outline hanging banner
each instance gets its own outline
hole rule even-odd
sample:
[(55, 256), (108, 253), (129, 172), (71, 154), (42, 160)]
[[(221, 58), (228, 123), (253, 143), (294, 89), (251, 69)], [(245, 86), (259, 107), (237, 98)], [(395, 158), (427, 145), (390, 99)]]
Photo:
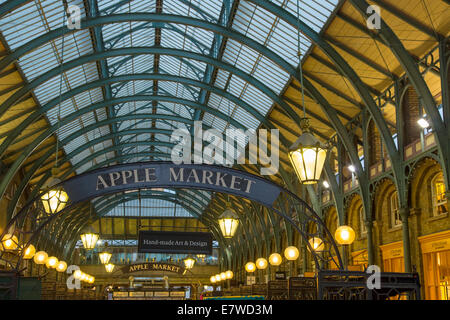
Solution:
[(233, 194), (271, 206), (281, 192), (281, 188), (269, 181), (251, 174), (242, 171), (214, 165), (198, 164), (186, 164), (176, 165), (171, 162), (150, 162), (119, 165), (100, 169), (76, 176), (61, 183), (73, 204), (90, 198), (122, 191), (144, 188), (162, 188), (166, 187), (181, 188), (192, 188)]
[(155, 231), (139, 231), (138, 244), (138, 253), (179, 253), (212, 255), (212, 244), (213, 238), (211, 233), (199, 232), (177, 232)]

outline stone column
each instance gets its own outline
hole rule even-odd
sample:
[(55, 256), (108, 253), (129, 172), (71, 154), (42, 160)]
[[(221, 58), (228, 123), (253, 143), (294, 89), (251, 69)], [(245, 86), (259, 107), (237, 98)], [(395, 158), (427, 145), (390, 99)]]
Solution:
[(367, 244), (368, 264), (370, 265), (374, 265), (375, 263), (374, 254), (373, 235), (373, 222), (371, 221), (367, 221), (366, 219), (365, 224), (367, 232)]
[(409, 232), (409, 220), (408, 222), (409, 214), (409, 208), (400, 208), (399, 211), (402, 221), (402, 234), (403, 244), (404, 258), (405, 272), (412, 272), (411, 259), (410, 241)]

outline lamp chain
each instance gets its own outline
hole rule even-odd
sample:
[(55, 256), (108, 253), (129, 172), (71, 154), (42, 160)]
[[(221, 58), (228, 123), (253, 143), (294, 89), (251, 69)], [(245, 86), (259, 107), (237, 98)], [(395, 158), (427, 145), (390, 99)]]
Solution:
[(55, 165), (54, 163), (55, 170), (58, 166), (58, 160), (59, 140), (58, 135), (60, 127), (60, 118), (61, 108), (62, 98), (61, 94), (62, 94), (63, 72), (64, 50), (64, 39), (65, 39), (64, 35), (65, 27), (64, 29), (65, 24), (65, 20), (66, 16), (65, 11), (65, 6), (63, 6), (63, 25), (62, 32), (61, 47), (60, 76), (59, 97), (58, 110), (57, 115), (57, 119), (56, 142), (56, 146)]
[(299, 72), (301, 84), (301, 91), (303, 110), (303, 117), (306, 118), (306, 110), (305, 101), (304, 88), (303, 81), (302, 60), (301, 45), (300, 24), (300, 2), (301, 1), (297, 0), (297, 26), (298, 46), (298, 52), (297, 52), (299, 59)]

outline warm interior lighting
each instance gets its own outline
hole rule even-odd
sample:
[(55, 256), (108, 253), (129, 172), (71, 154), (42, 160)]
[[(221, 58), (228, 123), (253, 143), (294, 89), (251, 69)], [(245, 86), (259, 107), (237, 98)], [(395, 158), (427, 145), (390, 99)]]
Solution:
[(52, 189), (47, 192), (41, 196), (41, 200), (44, 208), (44, 211), (48, 214), (53, 214), (63, 210), (66, 205), (68, 201), (68, 196), (66, 192), (62, 189)]
[(90, 250), (94, 249), (98, 240), (99, 236), (99, 235), (93, 232), (89, 232), (81, 234), (81, 238), (83, 245), (85, 249)]
[(301, 183), (306, 184), (313, 184), (319, 181), (325, 160), (326, 156), (326, 149), (314, 135), (309, 130), (309, 119), (303, 118), (300, 124), (303, 133), (294, 143), (289, 149), (288, 156), (297, 176)]
[(267, 260), (264, 258), (258, 258), (256, 261), (256, 267), (261, 270), (263, 270), (267, 268), (268, 264)]
[(47, 268), (56, 268), (59, 261), (56, 257), (52, 256), (47, 259), (46, 264)]
[[(313, 237), (308, 241), (310, 245), (315, 252), (320, 252), (324, 250), (324, 242), (318, 237)], [(308, 250), (310, 250), (309, 248), (308, 246)]]
[(323, 186), (327, 189), (331, 186), (329, 184), (325, 179), (323, 182)]
[(282, 259), (281, 255), (277, 253), (274, 253), (269, 256), (269, 263), (274, 266), (278, 266), (282, 263)]
[(18, 246), (18, 240), (16, 236), (9, 234), (5, 234), (3, 238), (2, 239), (2, 250), (15, 250)]
[(227, 279), (226, 274), (227, 273), (223, 272), (221, 273), (220, 274), (221, 280), (226, 280)]
[(33, 258), (36, 252), (36, 251), (35, 247), (31, 244), (29, 245), (28, 245), (24, 251), (23, 259), (28, 260)]
[(352, 165), (349, 165), (348, 167), (349, 171), (353, 173), (356, 172), (356, 168)]
[(296, 260), (299, 256), (299, 250), (294, 246), (290, 246), (286, 248), (284, 252), (284, 255), (286, 259), (291, 261)]
[(106, 272), (110, 273), (113, 272), (113, 271), (115, 267), (115, 265), (110, 263), (106, 264), (105, 265)]
[(41, 265), (39, 264), (44, 264), (46, 263), (48, 258), (48, 254), (44, 251), (39, 251), (34, 255), (33, 259), (35, 263)]
[(74, 278), (78, 280), (80, 280), (83, 273), (82, 274), (81, 270), (75, 270), (73, 274)]
[(429, 127), (430, 126), (428, 121), (424, 118), (420, 118), (417, 122), (421, 128), (425, 129)]
[(61, 272), (62, 272), (66, 271), (67, 267), (67, 263), (63, 261), (59, 261), (57, 264), (56, 269), (56, 271)]
[(234, 235), (236, 231), (239, 224), (239, 217), (231, 207), (229, 203), (228, 202), (227, 207), (227, 208), (219, 218), (218, 221), (220, 229), (224, 238), (232, 238)]
[(103, 252), (99, 254), (99, 258), (102, 264), (108, 264), (112, 256), (112, 254), (108, 252)]
[(355, 238), (355, 233), (353, 229), (349, 226), (347, 226), (343, 225), (338, 228), (337, 229), (335, 233), (335, 238), (338, 244), (344, 245), (348, 245), (352, 244)]
[(220, 282), (221, 280), (221, 278), (219, 274), (216, 274), (215, 277), (216, 282)]
[(210, 282), (213, 283), (217, 282), (216, 281), (215, 276), (211, 276), (210, 278)]
[(191, 269), (193, 268), (195, 263), (195, 259), (189, 256), (187, 257), (183, 260), (186, 270), (187, 269)]
[(232, 271), (230, 270), (229, 270), (225, 272), (226, 276), (226, 279), (232, 279), (234, 275)]
[(255, 263), (251, 262), (248, 262), (245, 266), (245, 270), (250, 273), (254, 272), (256, 270), (256, 266)]

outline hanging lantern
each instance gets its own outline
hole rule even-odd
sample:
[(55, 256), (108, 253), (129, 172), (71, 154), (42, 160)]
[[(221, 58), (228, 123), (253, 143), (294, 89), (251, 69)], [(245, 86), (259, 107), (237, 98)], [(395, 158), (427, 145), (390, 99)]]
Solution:
[(267, 260), (264, 258), (258, 258), (256, 261), (256, 267), (261, 270), (263, 270), (267, 268), (268, 264)]
[(217, 274), (213, 277), (215, 277), (216, 282), (220, 282), (221, 280), (221, 278), (219, 274)]
[(108, 263), (109, 264), (105, 264), (105, 268), (108, 273), (112, 273), (113, 269), (114, 271), (115, 266), (114, 264)]
[(56, 268), (58, 263), (58, 259), (56, 257), (52, 256), (48, 258), (45, 264), (46, 264), (47, 268)]
[(90, 250), (94, 249), (99, 238), (99, 235), (92, 230), (88, 231), (88, 232), (81, 234), (81, 238), (83, 245), (85, 249)]
[(102, 264), (108, 264), (112, 256), (112, 254), (108, 252), (103, 252), (99, 254), (99, 258)]
[(183, 260), (185, 267), (185, 269), (191, 269), (193, 268), (195, 263), (195, 259), (189, 256), (187, 257)]
[(67, 267), (67, 263), (61, 260), (61, 261), (58, 262), (56, 267), (56, 271), (58, 272), (62, 272), (66, 271)]
[(355, 233), (353, 229), (349, 226), (347, 226), (343, 225), (343, 226), (338, 227), (335, 233), (335, 238), (338, 244), (344, 245), (348, 245), (352, 244), (355, 238)]
[(324, 146), (320, 142), (309, 130), (310, 125), (309, 123), (309, 119), (303, 118), (300, 123), (301, 128), (303, 133), (294, 143), (289, 149), (288, 155), (292, 165), (300, 182), (304, 184), (313, 184), (319, 181), (325, 160), (327, 152)]
[(57, 177), (59, 170), (56, 168), (52, 168), (51, 173), (52, 171), (52, 176), (49, 181), (45, 183), (43, 188), (46, 192), (41, 196), (41, 201), (44, 207), (44, 211), (48, 214), (54, 214), (64, 209), (69, 199), (67, 194), (61, 186), (55, 187), (62, 181)]
[(210, 282), (213, 283), (217, 282), (216, 281), (215, 276), (211, 276), (210, 278)]
[(230, 204), (228, 201), (227, 206), (227, 208), (219, 218), (218, 222), (219, 224), (220, 229), (224, 238), (232, 238), (234, 235), (236, 231), (239, 224), (239, 218), (235, 211), (232, 209)]
[(256, 266), (255, 263), (251, 262), (248, 262), (245, 266), (245, 270), (250, 273), (252, 273), (256, 270)]
[(294, 246), (290, 246), (286, 248), (284, 252), (284, 255), (286, 259), (291, 261), (296, 260), (299, 256), (299, 250)]
[(2, 237), (1, 248), (3, 250), (13, 250), (17, 249), (18, 245), (18, 241), (17, 237), (11, 234), (5, 234), (3, 238)]
[[(324, 250), (324, 243), (321, 239), (317, 237), (313, 237), (308, 241), (310, 245), (315, 252), (320, 252)], [(308, 249), (310, 252), (309, 246)]]
[(269, 256), (269, 263), (274, 266), (278, 266), (282, 263), (282, 259), (281, 255), (277, 253), (274, 253)]
[(24, 252), (23, 259), (28, 260), (33, 258), (36, 252), (36, 251), (35, 247), (31, 244), (29, 245), (24, 250)]
[(46, 263), (48, 258), (48, 254), (44, 251), (39, 251), (34, 255), (33, 259), (36, 264), (44, 264)]
[(226, 274), (227, 273), (223, 272), (221, 273), (220, 274), (221, 280), (226, 280), (227, 279)]
[(226, 276), (226, 279), (232, 279), (234, 275), (232, 271), (230, 270), (229, 270), (225, 272)]

